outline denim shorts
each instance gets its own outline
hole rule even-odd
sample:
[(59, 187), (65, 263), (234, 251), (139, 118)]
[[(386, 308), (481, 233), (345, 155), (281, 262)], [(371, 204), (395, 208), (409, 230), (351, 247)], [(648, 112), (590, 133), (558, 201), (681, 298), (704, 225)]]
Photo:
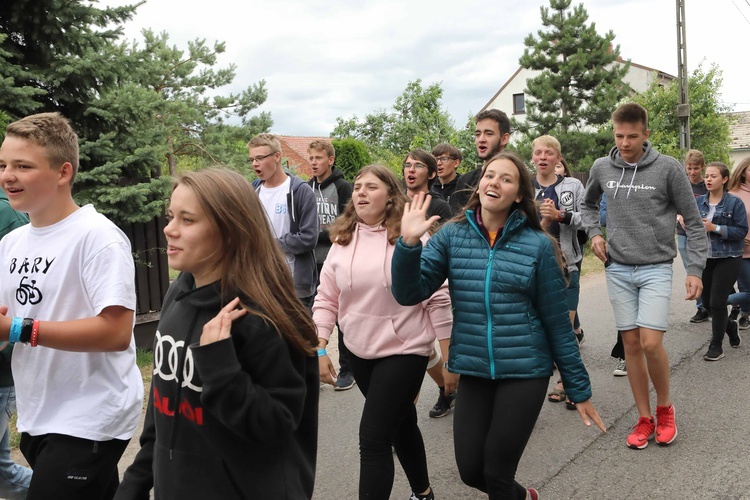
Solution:
[(568, 307), (568, 311), (576, 311), (578, 308), (580, 292), (580, 271), (572, 271), (569, 276), (569, 282), (568, 286), (566, 290)]
[(625, 331), (643, 327), (659, 331), (666, 331), (668, 326), (670, 300), (672, 287), (672, 262), (666, 263), (639, 265), (629, 265), (612, 262), (606, 269), (606, 276), (608, 292), (612, 306), (617, 330)]

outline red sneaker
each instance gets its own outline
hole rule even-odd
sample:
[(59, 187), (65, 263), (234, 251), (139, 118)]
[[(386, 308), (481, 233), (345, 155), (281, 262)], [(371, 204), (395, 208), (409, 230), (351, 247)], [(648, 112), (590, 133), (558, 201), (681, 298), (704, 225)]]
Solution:
[(528, 488), (527, 491), (527, 499), (534, 500), (539, 500), (539, 496), (538, 491), (532, 488)]
[(640, 417), (637, 424), (633, 428), (633, 430), (628, 437), (627, 442), (627, 446), (634, 449), (642, 449), (646, 448), (648, 444), (648, 440), (652, 438), (655, 430), (654, 419), (646, 417)]
[(677, 433), (675, 422), (675, 410), (673, 405), (667, 406), (656, 406), (656, 443), (663, 446), (669, 445), (676, 439)]

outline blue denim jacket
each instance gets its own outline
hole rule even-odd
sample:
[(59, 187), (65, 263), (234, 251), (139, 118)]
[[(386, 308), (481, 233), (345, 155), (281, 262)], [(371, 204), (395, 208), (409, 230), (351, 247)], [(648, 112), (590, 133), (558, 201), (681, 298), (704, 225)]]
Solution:
[[(721, 258), (742, 256), (744, 247), (744, 239), (748, 232), (748, 223), (746, 210), (743, 202), (737, 197), (725, 192), (715, 211), (711, 221), (720, 227), (721, 234), (713, 233), (708, 233), (711, 249), (711, 258)], [(702, 219), (706, 218), (709, 212), (708, 193), (696, 199)]]

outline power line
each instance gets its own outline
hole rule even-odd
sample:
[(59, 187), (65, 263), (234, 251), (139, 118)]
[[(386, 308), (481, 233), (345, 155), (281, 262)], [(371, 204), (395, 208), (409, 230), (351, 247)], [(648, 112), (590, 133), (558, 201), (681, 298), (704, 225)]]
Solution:
[[(731, 0), (733, 4), (737, 9), (748, 24), (750, 24), (750, 21), (740, 9), (738, 5), (736, 4), (734, 0)], [(750, 7), (750, 1), (746, 0), (745, 1)]]

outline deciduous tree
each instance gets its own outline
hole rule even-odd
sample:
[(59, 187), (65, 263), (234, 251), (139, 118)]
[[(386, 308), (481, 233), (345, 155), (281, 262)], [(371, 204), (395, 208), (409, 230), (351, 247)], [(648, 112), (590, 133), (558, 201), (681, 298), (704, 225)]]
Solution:
[[(691, 148), (701, 150), (707, 161), (721, 161), (731, 167), (729, 154), (731, 139), (730, 135), (731, 117), (725, 113), (731, 112), (730, 106), (722, 103), (720, 93), (722, 82), (722, 71), (717, 65), (713, 64), (706, 71), (701, 64), (688, 78), (690, 112)], [(684, 158), (686, 151), (679, 148), (679, 120), (675, 113), (678, 102), (678, 81), (673, 81), (667, 86), (660, 86), (655, 83), (645, 92), (635, 97), (635, 101), (644, 106), (649, 111), (649, 127), (651, 131), (649, 139), (660, 152), (680, 159)]]

